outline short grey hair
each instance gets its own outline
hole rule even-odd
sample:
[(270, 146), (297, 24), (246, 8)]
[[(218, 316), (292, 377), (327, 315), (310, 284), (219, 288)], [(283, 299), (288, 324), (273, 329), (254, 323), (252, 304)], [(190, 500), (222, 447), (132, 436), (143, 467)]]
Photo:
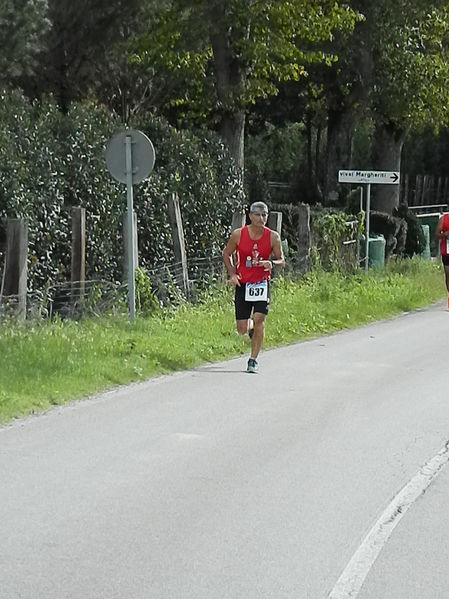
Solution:
[(268, 206), (263, 202), (259, 201), (251, 204), (250, 209), (250, 213), (261, 211), (268, 213)]

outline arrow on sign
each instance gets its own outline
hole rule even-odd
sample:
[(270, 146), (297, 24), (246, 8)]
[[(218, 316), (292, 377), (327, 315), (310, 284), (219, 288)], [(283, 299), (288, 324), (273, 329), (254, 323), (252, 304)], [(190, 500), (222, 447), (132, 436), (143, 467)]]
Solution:
[(391, 178), (395, 184), (398, 181), (399, 177), (397, 173), (395, 172), (393, 172)]

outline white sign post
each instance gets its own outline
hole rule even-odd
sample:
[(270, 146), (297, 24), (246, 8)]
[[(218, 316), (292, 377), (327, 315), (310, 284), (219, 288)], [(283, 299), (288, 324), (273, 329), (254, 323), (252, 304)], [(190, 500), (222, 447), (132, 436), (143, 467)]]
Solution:
[(366, 241), (365, 264), (365, 270), (368, 270), (369, 260), (369, 244), (370, 222), (371, 185), (372, 184), (389, 184), (398, 185), (400, 182), (400, 173), (396, 171), (382, 171), (340, 170), (338, 174), (338, 179), (339, 183), (361, 183), (367, 185), (366, 221)]
[(128, 244), (128, 299), (130, 320), (135, 321), (135, 274), (133, 210), (133, 184), (138, 183), (147, 178), (153, 169), (155, 160), (155, 154), (153, 144), (145, 134), (138, 130), (128, 129), (117, 134), (109, 141), (106, 151), (106, 161), (107, 167), (112, 176), (118, 181), (126, 184), (127, 190)]

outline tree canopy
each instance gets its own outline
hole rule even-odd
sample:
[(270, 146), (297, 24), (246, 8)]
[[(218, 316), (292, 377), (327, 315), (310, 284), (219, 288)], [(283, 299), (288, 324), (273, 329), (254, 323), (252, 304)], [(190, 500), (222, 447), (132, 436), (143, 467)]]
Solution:
[(46, 0), (0, 0), (0, 43), (2, 50), (0, 57), (0, 81), (2, 85), (23, 84), (25, 79), (35, 75), (39, 63), (38, 56), (42, 49), (43, 37), (49, 26)]
[[(143, 40), (138, 58), (149, 63), (160, 61), (161, 66), (181, 75), (183, 84), (177, 88), (178, 94), (170, 99), (171, 104), (177, 106), (181, 114), (205, 119), (210, 126), (217, 126), (238, 163), (242, 163), (242, 139), (244, 127), (244, 116), (248, 106), (260, 98), (276, 95), (280, 82), (298, 79), (307, 75), (307, 65), (319, 62), (331, 63), (338, 59), (325, 42), (331, 41), (336, 30), (351, 30), (358, 16), (348, 5), (328, 0), (296, 0), (288, 2), (279, 0), (242, 2), (235, 0), (194, 0), (172, 0), (165, 11), (161, 12), (150, 35)], [(239, 139), (233, 139), (236, 132)]]
[(217, 130), (240, 169), (244, 163), (244, 147), (248, 112), (252, 123), (300, 123), (307, 137), (308, 183), (312, 196), (327, 198), (329, 192), (336, 188), (338, 168), (361, 167), (352, 163), (355, 130), (369, 119), (373, 129), (371, 164), (362, 166), (399, 169), (401, 149), (406, 134), (429, 126), (435, 128), (448, 124), (449, 28), (449, 3), (445, 0), (245, 0), (81, 0), (0, 0), (1, 79), (3, 85), (20, 86), (31, 99), (51, 93), (64, 113), (68, 111), (72, 101), (88, 98), (105, 104), (127, 122), (137, 115), (163, 115), (180, 128)]

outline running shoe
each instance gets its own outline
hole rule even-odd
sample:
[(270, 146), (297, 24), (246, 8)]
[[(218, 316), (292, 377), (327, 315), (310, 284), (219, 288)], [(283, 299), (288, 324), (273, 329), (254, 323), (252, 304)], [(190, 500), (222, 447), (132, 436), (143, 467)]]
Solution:
[(250, 373), (257, 373), (258, 369), (258, 364), (256, 359), (251, 358), (248, 360), (247, 371), (245, 372)]

